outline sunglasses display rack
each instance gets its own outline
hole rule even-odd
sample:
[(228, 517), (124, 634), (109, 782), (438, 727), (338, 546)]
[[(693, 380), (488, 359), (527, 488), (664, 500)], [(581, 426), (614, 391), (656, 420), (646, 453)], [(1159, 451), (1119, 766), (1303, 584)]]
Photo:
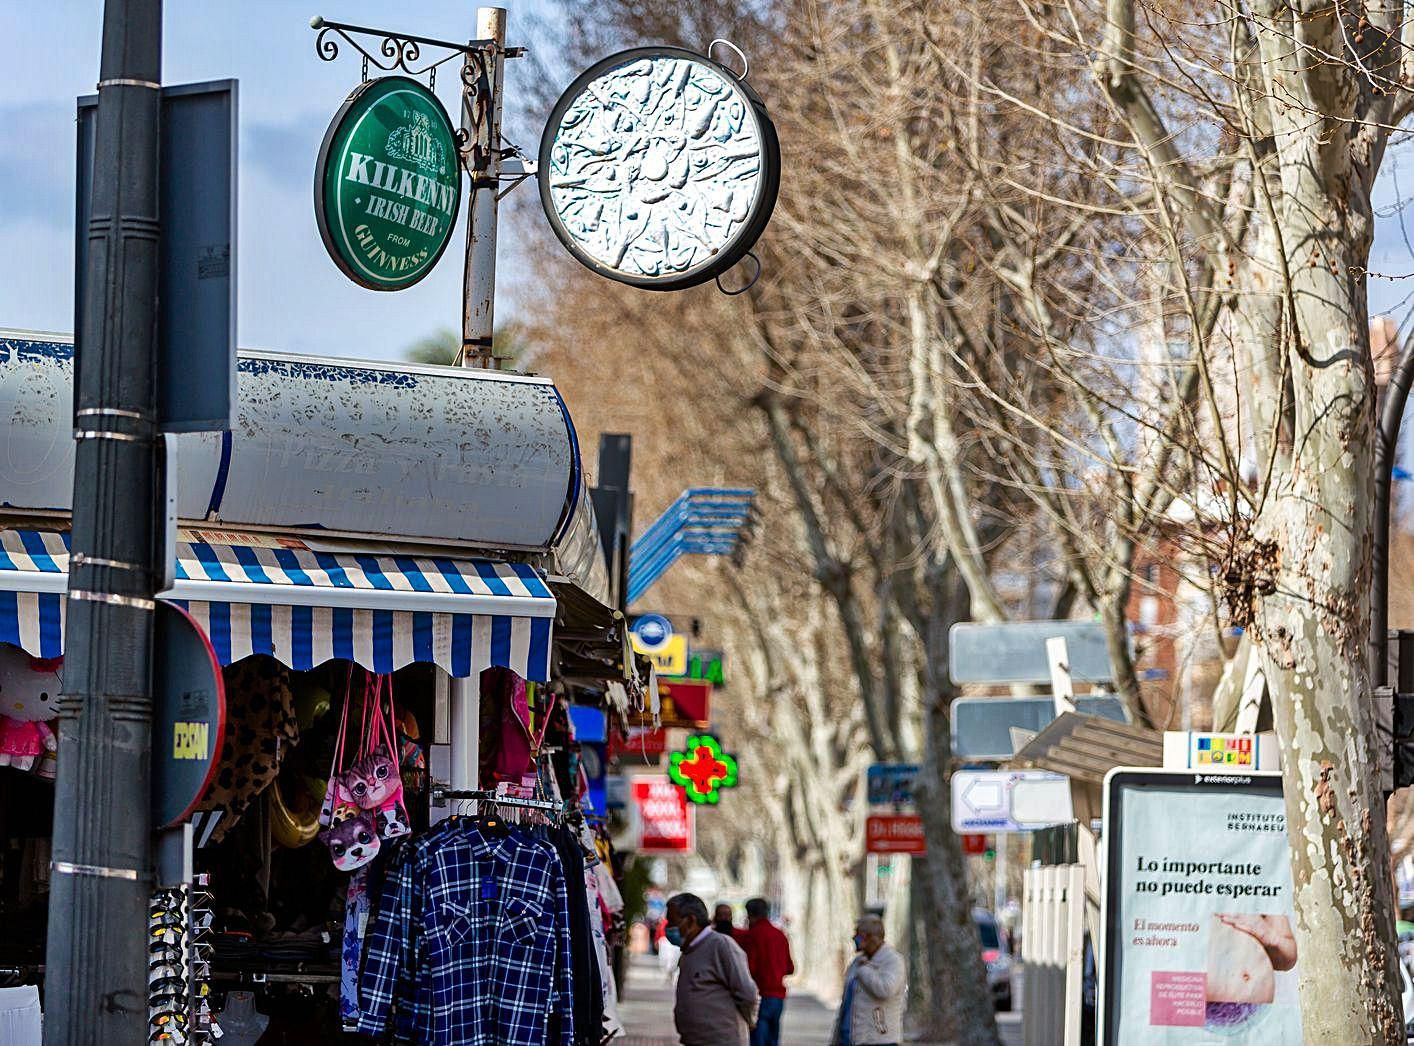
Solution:
[(150, 904), (149, 941), (149, 1043), (170, 1043), (174, 1046), (198, 1046), (218, 1040), (222, 1033), (212, 1016), (210, 995), (211, 921), (210, 895), (205, 891), (205, 876), (200, 876), (195, 887), (183, 885), (156, 890)]

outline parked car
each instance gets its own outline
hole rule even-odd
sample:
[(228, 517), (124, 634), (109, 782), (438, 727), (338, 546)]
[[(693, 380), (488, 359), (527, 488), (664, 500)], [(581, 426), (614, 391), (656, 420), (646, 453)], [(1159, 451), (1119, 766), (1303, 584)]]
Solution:
[(1011, 1011), (1013, 1002), (1013, 964), (1008, 941), (993, 913), (982, 909), (974, 909), (973, 916), (978, 929), (982, 949), (981, 956), (986, 967), (987, 977), (995, 1008), (1000, 1011)]

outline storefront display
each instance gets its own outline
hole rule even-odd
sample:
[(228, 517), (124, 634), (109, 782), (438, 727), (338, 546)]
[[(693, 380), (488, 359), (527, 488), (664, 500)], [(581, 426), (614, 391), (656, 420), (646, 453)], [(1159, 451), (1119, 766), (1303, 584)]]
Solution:
[[(570, 946), (525, 978), (555, 986), (545, 1012), (550, 1040), (597, 1045), (618, 1029), (614, 985), (605, 976), (622, 941), (622, 905), (602, 825), (583, 813), (589, 788), (565, 704), (573, 697), (623, 709), (653, 693), (645, 666), (627, 655), (622, 620), (606, 603), (608, 587), (572, 425), (552, 383), (537, 378), (283, 359), (270, 354), (241, 355), (238, 421), (226, 443), (182, 436), (172, 585), (158, 597), (185, 610), (211, 644), (225, 688), (224, 733), (210, 735), (217, 762), (174, 864), (164, 859), (152, 901), (160, 949), (149, 985), (153, 1041), (201, 1042), (213, 1018), (227, 1045), (258, 1041), (339, 1042), (363, 1017), (365, 983), (391, 874), (439, 832), (464, 836), (494, 809), (498, 849), (514, 838), (524, 866), (496, 877), (496, 898), (540, 899), (538, 915), (514, 905), (496, 934), (521, 948), (532, 924)], [(27, 342), (37, 375), (56, 393), (38, 399), (14, 368), (0, 369), (0, 411), (26, 409), (58, 453), (38, 477), (0, 476), (8, 519), (0, 529), (0, 709), (0, 861), (1, 962), (42, 985), (52, 835), (53, 749), (45, 740), (57, 703), (70, 561), (67, 510), (72, 480), (71, 417), (63, 407), (72, 381), (72, 352), (66, 344)], [(479, 740), (482, 766), (468, 758), (470, 787), (536, 796), (544, 808), (533, 815), (500, 806), (443, 800), (447, 749), (472, 752)], [(369, 456), (366, 425), (411, 427), (403, 458)], [(468, 462), (464, 432), (495, 419), (488, 453)], [(460, 894), (481, 905), (482, 875), (464, 883)], [(489, 1001), (476, 1019), (499, 1030), (502, 1016)], [(348, 476), (357, 474), (368, 498), (350, 497)]]

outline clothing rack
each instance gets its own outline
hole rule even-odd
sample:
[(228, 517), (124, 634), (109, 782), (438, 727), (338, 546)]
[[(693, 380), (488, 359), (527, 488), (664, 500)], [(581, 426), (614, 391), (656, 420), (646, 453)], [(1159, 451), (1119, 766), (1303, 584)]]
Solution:
[(437, 787), (432, 787), (430, 794), (432, 805), (439, 807), (445, 806), (447, 800), (470, 800), (508, 807), (534, 810), (564, 816), (563, 805), (554, 801), (514, 797), (500, 794), (489, 790), (456, 790)]

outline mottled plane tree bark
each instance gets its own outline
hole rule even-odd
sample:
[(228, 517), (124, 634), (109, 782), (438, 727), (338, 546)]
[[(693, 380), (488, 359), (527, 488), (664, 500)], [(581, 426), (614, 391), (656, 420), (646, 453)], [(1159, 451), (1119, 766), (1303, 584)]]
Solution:
[[(1369, 353), (1366, 272), (1374, 230), (1371, 195), (1388, 139), (1409, 109), (1405, 3), (1222, 3), (1205, 9), (1137, 0), (1043, 4), (1019, 0), (1013, 9), (1051, 45), (1048, 58), (1061, 67), (1091, 66), (1096, 90), (1090, 115), (1083, 97), (1021, 92), (980, 76), (991, 99), (1034, 118), (1067, 157), (1108, 189), (1106, 213), (1095, 211), (1096, 197), (1068, 200), (1034, 179), (1032, 197), (1058, 209), (1080, 209), (1103, 234), (1081, 245), (1093, 270), (1120, 273), (1139, 256), (1167, 265), (1164, 328), (1188, 345), (1198, 407), (1188, 425), (1164, 439), (1193, 464), (1187, 478), (1197, 532), (1214, 570), (1222, 620), (1245, 630), (1237, 661), (1256, 657), (1264, 674), (1282, 750), (1300, 960), (1303, 1023), (1307, 1042), (1402, 1042), (1393, 935), (1393, 896), (1367, 669), (1371, 565), (1375, 386)], [(1132, 401), (1108, 406), (1105, 415), (1137, 417), (1153, 405)], [(1249, 673), (1233, 671), (1224, 692), (1233, 695)], [(1116, 328), (1113, 313), (1094, 309), (1092, 322)], [(1123, 309), (1123, 285), (1102, 306)]]

